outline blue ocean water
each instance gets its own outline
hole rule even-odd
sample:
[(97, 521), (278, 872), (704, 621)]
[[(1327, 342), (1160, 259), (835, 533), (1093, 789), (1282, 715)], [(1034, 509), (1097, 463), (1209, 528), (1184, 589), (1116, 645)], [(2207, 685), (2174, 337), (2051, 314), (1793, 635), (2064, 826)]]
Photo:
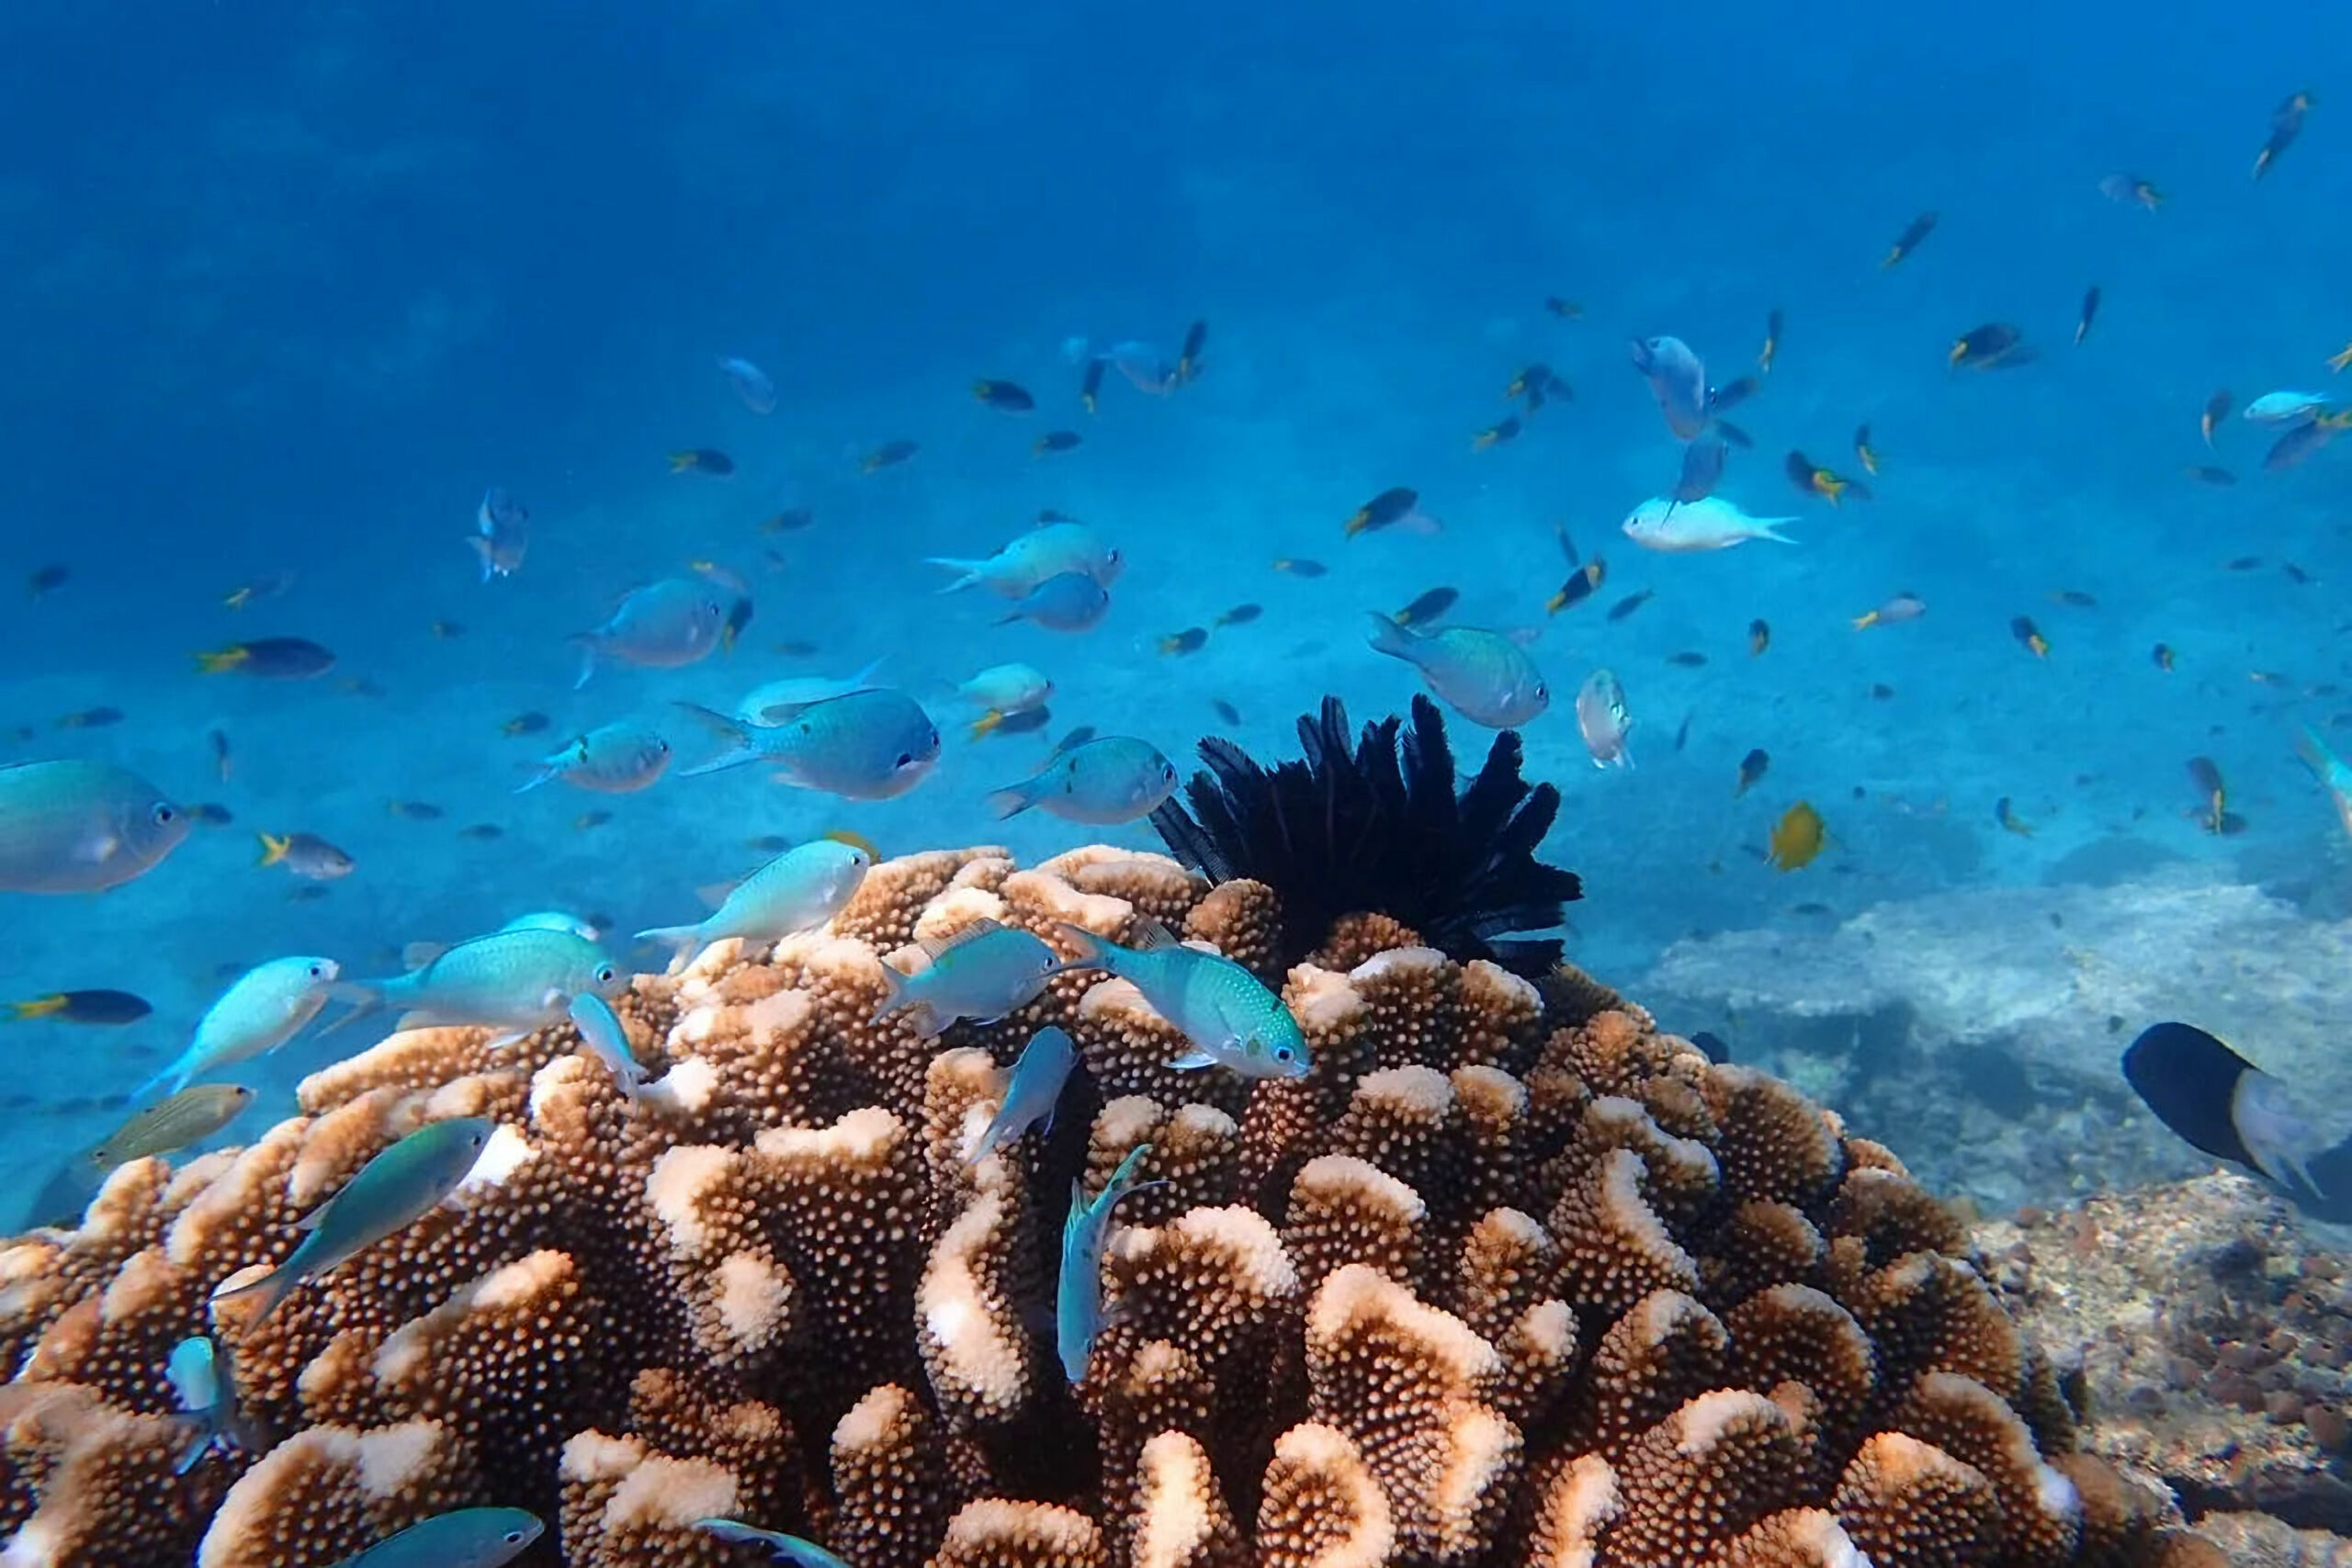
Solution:
[[(1363, 646), (1363, 613), (1454, 586), (1453, 624), (1526, 632), (1555, 701), (1527, 732), (1531, 772), (1567, 795), (1548, 854), (1587, 877), (1569, 950), (1600, 974), (1635, 975), (1675, 939), (2135, 863), (2184, 863), (2343, 915), (2337, 818), (2291, 750), (2298, 722), (2335, 726), (2352, 445), (2266, 473), (2267, 434), (2233, 416), (2209, 453), (2197, 426), (2209, 392), (2339, 391), (2324, 360), (2351, 338), (2352, 172), (2325, 64), (2352, 59), (2344, 11), (1991, 6), (1961, 21), (1871, 6), (1032, 8), (435, 4), (47, 7), (0, 21), (5, 214), (6, 567), (71, 575), (0, 619), (1, 756), (107, 758), (235, 818), (106, 896), (0, 902), (6, 997), (116, 986), (152, 998), (155, 1015), (119, 1032), (15, 1022), (9, 1092), (42, 1136), (0, 1152), (0, 1174), (25, 1182), (99, 1134), (236, 969), (288, 952), (389, 974), (403, 942), (453, 938), (548, 905), (607, 915), (624, 931), (694, 918), (694, 889), (756, 864), (752, 839), (854, 829), (886, 851), (999, 840), (1031, 857), (1092, 838), (1156, 848), (1149, 829), (991, 818), (980, 803), (1076, 724), (1142, 734), (1182, 761), (1203, 733), (1290, 755), (1295, 717), (1331, 692), (1361, 719), (1403, 708), (1416, 679)], [(876, 805), (784, 789), (751, 769), (616, 797), (513, 789), (536, 754), (584, 728), (872, 661), (940, 715), (947, 753), (919, 790)], [(1626, 355), (1629, 338), (1679, 335), (1723, 382), (1751, 369), (1773, 309), (1787, 325), (1722, 491), (1801, 541), (1689, 556), (1641, 552), (1617, 525), (1673, 481), (1679, 452)], [(1108, 620), (1082, 637), (995, 624), (996, 600), (941, 596), (929, 556), (986, 555), (1046, 508), (1086, 519), (1125, 556)], [(608, 669), (578, 692), (567, 644), (630, 586), (707, 559), (744, 576), (758, 609), (737, 650), (682, 671)], [(1086, 416), (1066, 338), (1177, 340), (1209, 323), (1204, 374), (1163, 399), (1112, 378)], [(1057, 680), (1050, 731), (968, 742), (949, 684), (1014, 658)], [(295, 684), (195, 674), (190, 652), (259, 635), (312, 637), (339, 655), (331, 676)], [(1635, 716), (1631, 771), (1592, 767), (1568, 699), (1598, 667), (1619, 674)], [(524, 569), (485, 584), (464, 541), (490, 484), (532, 509)], [(1780, 470), (1791, 448), (1845, 469), (1865, 422), (1883, 464), (1872, 502), (1799, 497)], [(359, 862), (320, 897), (256, 861), (254, 832), (322, 835)], [(1573, 384), (1505, 446), (1474, 451), (1515, 370), (1540, 360)], [(1988, 321), (2017, 322), (2042, 355), (2014, 371), (1951, 373), (1951, 339)], [(1342, 536), (1350, 513), (1386, 486), (1415, 487), (1443, 531)], [(1801, 798), (1833, 835), (1819, 862), (1785, 876), (1763, 863), (1765, 834)], [(1549, 617), (1561, 528), (1609, 571), (1593, 602)], [(2245, 832), (2200, 832), (2184, 761), (2216, 761)], [(2259, 183), (2247, 173), (2281, 97), (2311, 89), (2310, 127)], [(275, 1096), (343, 1046), (300, 1041), (253, 1074)], [(715, 367), (723, 354), (763, 366), (780, 400), (754, 414)], [(1265, 613), (1175, 657), (1159, 640), (1246, 601)], [(1857, 634), (1849, 619), (1903, 589), (1929, 602), (1924, 620)], [(1015, 379), (1041, 406), (1014, 418), (972, 400), (975, 378)], [(1923, 209), (1940, 222), (1898, 267), (1878, 265), (1894, 235)], [(668, 474), (667, 452), (723, 449), (731, 477)], [(2118, 171), (2163, 188), (2155, 212), (2100, 194)], [(280, 572), (290, 592), (232, 611), (224, 594)], [(902, 437), (917, 457), (867, 475), (859, 456)], [(1739, 759), (1770, 751), (1766, 781), (1735, 798)], [(1067, 425), (1084, 445), (1038, 459), (1033, 438)], [(761, 521), (805, 504), (813, 526), (768, 536)], [(2104, 302), (2085, 343), (2069, 341), (2091, 285)], [(2009, 631), (2024, 614), (2052, 644), (2038, 660)], [(120, 724), (60, 729), (60, 716), (106, 706)], [(536, 709), (552, 728), (517, 740), (501, 723)]]

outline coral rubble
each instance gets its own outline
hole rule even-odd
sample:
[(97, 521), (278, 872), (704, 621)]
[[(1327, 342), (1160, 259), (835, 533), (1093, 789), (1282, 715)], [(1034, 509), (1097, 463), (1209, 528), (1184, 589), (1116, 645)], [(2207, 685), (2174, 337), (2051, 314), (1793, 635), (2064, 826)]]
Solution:
[(2290, 1527), (2352, 1536), (2352, 1485), (2343, 1469), (2352, 1451), (2352, 1258), (2312, 1246), (2307, 1227), (2284, 1201), (2245, 1177), (2217, 1174), (2181, 1183), (2099, 1197), (2057, 1212), (2031, 1211), (1977, 1229), (1991, 1280), (2038, 1341), (2066, 1359), (2096, 1418), (2084, 1447), (2171, 1490), (2201, 1529), (2210, 1516), (2266, 1514)]
[[(1380, 1568), (1380, 1564), (1650, 1568), (2102, 1563), (2173, 1561), (2155, 1502), (2075, 1446), (2075, 1420), (2048, 1367), (1973, 1268), (1963, 1229), (1893, 1158), (1775, 1078), (1708, 1060), (1630, 1006), (1562, 1015), (1545, 998), (1601, 998), (1586, 981), (1541, 989), (1489, 961), (1448, 958), (1389, 917), (1315, 938), (1320, 959), (1273, 969), (1315, 1055), (1308, 1077), (1257, 1083), (1167, 1069), (1180, 1039), (1125, 983), (1067, 974), (1013, 1018), (931, 1042), (874, 1014), (884, 964), (983, 917), (1057, 938), (1059, 920), (1125, 939), (1148, 917), (1270, 964), (1283, 912), (1264, 886), (1207, 886), (1172, 861), (1091, 849), (1027, 871), (985, 849), (886, 863), (830, 928), (755, 953), (721, 942), (671, 977), (641, 977), (619, 1010), (655, 1080), (633, 1107), (565, 1029), (492, 1053), (481, 1030), (405, 1032), (305, 1082), (300, 1114), (241, 1150), (117, 1170), (74, 1229), (35, 1232), (0, 1248), (0, 1343), (16, 1375), (0, 1404), (0, 1528), (17, 1532), (8, 1561), (79, 1567), (320, 1568), (424, 1514), (471, 1502), (533, 1508), (571, 1564), (744, 1562), (692, 1522), (721, 1514), (820, 1540), (857, 1568)], [(210, 1292), (285, 1256), (298, 1218), (405, 1131), (459, 1114), (502, 1122), (482, 1164), (446, 1207), (289, 1298), (266, 1322)], [(1052, 1296), (1062, 1205), (1148, 1141), (1145, 1187), (1121, 1206), (1102, 1259), (1109, 1325), (1074, 1388), (1030, 1318)], [(234, 1359), (250, 1416), (277, 1436), (267, 1452), (218, 1456), (181, 1478), (164, 1359), (176, 1339), (209, 1326)], [(1086, 1070), (1050, 1132), (967, 1163), (1022, 1043), (1046, 1021), (1072, 1033)]]

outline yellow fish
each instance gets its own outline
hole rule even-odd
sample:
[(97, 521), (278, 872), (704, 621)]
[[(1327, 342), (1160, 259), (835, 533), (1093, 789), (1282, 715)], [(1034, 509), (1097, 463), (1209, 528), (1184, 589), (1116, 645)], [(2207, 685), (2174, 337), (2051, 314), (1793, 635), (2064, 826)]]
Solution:
[(1800, 869), (1817, 857), (1826, 840), (1826, 826), (1818, 811), (1807, 802), (1801, 801), (1791, 807), (1773, 827), (1768, 840), (1768, 862), (1783, 873)]

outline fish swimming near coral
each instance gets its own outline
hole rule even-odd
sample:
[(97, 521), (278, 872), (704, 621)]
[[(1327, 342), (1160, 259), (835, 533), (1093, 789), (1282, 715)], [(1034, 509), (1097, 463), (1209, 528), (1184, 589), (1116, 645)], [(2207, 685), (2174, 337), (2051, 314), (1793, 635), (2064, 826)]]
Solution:
[(181, 1414), (193, 1429), (190, 1442), (174, 1470), (178, 1474), (187, 1474), (208, 1453), (223, 1442), (254, 1455), (268, 1448), (265, 1434), (247, 1419), (239, 1404), (232, 1361), (208, 1335), (198, 1334), (179, 1341), (167, 1359), (165, 1375), (180, 1403)]
[(2144, 1029), (2122, 1055), (2122, 1070), (2132, 1089), (2165, 1126), (2194, 1147), (2257, 1175), (2306, 1213), (2329, 1223), (2352, 1223), (2352, 1107), (2329, 1108), (2293, 1079), (2268, 1075), (2205, 1030), (2169, 1021)]
[(979, 1136), (967, 1160), (974, 1164), (1019, 1139), (1033, 1126), (1051, 1132), (1055, 1111), (1077, 1059), (1076, 1046), (1066, 1031), (1057, 1026), (1046, 1026), (1032, 1036), (1005, 1078), (1005, 1086), (998, 1110)]
[(139, 1111), (89, 1151), (88, 1159), (95, 1173), (102, 1175), (134, 1159), (174, 1153), (199, 1143), (228, 1125), (254, 1100), (254, 1090), (239, 1085), (197, 1085), (180, 1089), (157, 1103)]
[(257, 1294), (260, 1304), (243, 1330), (249, 1335), (302, 1282), (322, 1276), (348, 1259), (424, 1216), (464, 1181), (486, 1147), (497, 1123), (490, 1118), (458, 1118), (429, 1123), (374, 1156), (346, 1184), (304, 1220), (305, 1238), (282, 1264), (251, 1281), (214, 1291), (213, 1303)]
[(565, 1012), (589, 1053), (605, 1069), (628, 1101), (635, 1105), (646, 1076), (645, 1068), (636, 1058), (624, 1023), (605, 998), (594, 991), (576, 993), (569, 998)]
[(1140, 945), (1128, 948), (1066, 921), (1058, 929), (1077, 953), (1055, 965), (1051, 973), (1099, 969), (1133, 985), (1153, 1010), (1184, 1034), (1192, 1048), (1164, 1066), (1182, 1072), (1218, 1066), (1249, 1078), (1292, 1078), (1305, 1076), (1312, 1066), (1309, 1047), (1297, 1022), (1282, 998), (1233, 959), (1182, 944), (1161, 925), (1147, 923)]
[(1090, 1203), (1080, 1184), (1074, 1180), (1063, 1236), (1056, 1309), (1057, 1349), (1069, 1381), (1074, 1385), (1085, 1382), (1093, 1344), (1107, 1322), (1102, 1309), (1102, 1254), (1117, 1202), (1137, 1190), (1136, 1174), (1153, 1145), (1145, 1142), (1126, 1154), (1101, 1191)]
[(730, 890), (712, 914), (695, 924), (649, 929), (636, 933), (635, 941), (667, 945), (673, 950), (673, 970), (694, 953), (720, 940), (738, 939), (750, 942), (769, 942), (821, 926), (849, 903), (873, 863), (871, 854), (856, 846), (821, 838), (797, 846), (772, 859)]
[(982, 919), (943, 939), (926, 939), (918, 942), (929, 958), (927, 966), (910, 975), (883, 964), (884, 998), (873, 1015), (876, 1021), (902, 1011), (920, 1039), (934, 1038), (956, 1021), (968, 1018), (983, 1023), (995, 1022), (1035, 998), (1060, 966), (1053, 950), (1033, 933)]
[(793, 1564), (795, 1568), (850, 1568), (849, 1564), (830, 1551), (804, 1538), (755, 1527), (732, 1518), (708, 1517), (694, 1520), (693, 1528), (718, 1540), (734, 1543), (765, 1546), (775, 1562)]
[(181, 1055), (132, 1093), (135, 1100), (160, 1088), (174, 1091), (209, 1072), (276, 1050), (307, 1027), (331, 998), (341, 971), (334, 960), (315, 956), (290, 956), (266, 962), (242, 974), (204, 1013)]
[(330, 1028), (336, 1029), (387, 1006), (401, 1008), (400, 1029), (476, 1026), (503, 1031), (495, 1046), (565, 1019), (571, 998), (589, 992), (609, 998), (626, 990), (629, 978), (598, 945), (569, 931), (534, 928), (496, 931), (453, 944), (402, 976), (336, 985), (334, 995), (357, 1005)]
[(423, 1520), (335, 1564), (332, 1568), (501, 1568), (526, 1550), (545, 1531), (541, 1519), (527, 1511), (508, 1507), (470, 1507), (442, 1514)]

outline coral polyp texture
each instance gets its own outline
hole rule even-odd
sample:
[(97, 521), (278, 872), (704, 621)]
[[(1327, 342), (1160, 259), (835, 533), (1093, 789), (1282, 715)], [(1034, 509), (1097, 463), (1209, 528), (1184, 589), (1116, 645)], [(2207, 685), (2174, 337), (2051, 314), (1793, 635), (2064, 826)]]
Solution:
[[(527, 1563), (727, 1565), (763, 1558), (693, 1527), (722, 1515), (813, 1540), (859, 1568), (1379, 1568), (1390, 1563), (1603, 1568), (2117, 1563), (2165, 1559), (2164, 1504), (2078, 1452), (2056, 1381), (1968, 1262), (1964, 1229), (1893, 1157), (1779, 1081), (1705, 1056), (1583, 982), (1573, 1022), (1495, 962), (1452, 960), (1388, 918), (1385, 947), (1275, 974), (1313, 1051), (1306, 1077), (1264, 1081), (1167, 1068), (1182, 1041), (1126, 983), (1070, 972), (1012, 1017), (929, 1042), (876, 1010), (885, 963), (912, 968), (931, 940), (989, 918), (1069, 948), (1059, 921), (1128, 942), (1151, 919), (1265, 966), (1283, 914), (1262, 885), (1209, 885), (1170, 860), (1097, 847), (1022, 871), (1000, 850), (929, 853), (882, 864), (831, 927), (756, 953), (722, 942), (670, 977), (641, 976), (619, 1010), (654, 1078), (633, 1106), (566, 1029), (494, 1051), (484, 1030), (406, 1032), (304, 1082), (300, 1113), (242, 1149), (115, 1171), (75, 1229), (34, 1232), (0, 1249), (0, 1337), (15, 1375), (0, 1405), (0, 1517), (11, 1564), (321, 1568), (428, 1514), (477, 1503), (532, 1508), (550, 1529)], [(427, 1121), (463, 1115), (501, 1122), (481, 1164), (444, 1206), (257, 1318), (247, 1301), (209, 1299), (292, 1250), (298, 1220), (392, 1141)], [(1074, 1387), (1035, 1318), (1053, 1303), (1064, 1208), (1147, 1142), (1141, 1185), (1117, 1209), (1101, 1262), (1106, 1326)], [(164, 1361), (175, 1341), (209, 1329), (232, 1360), (263, 1451), (222, 1448), (184, 1476)], [(1071, 1032), (1084, 1066), (1052, 1128), (969, 1162), (1022, 1043), (1048, 1021)]]

